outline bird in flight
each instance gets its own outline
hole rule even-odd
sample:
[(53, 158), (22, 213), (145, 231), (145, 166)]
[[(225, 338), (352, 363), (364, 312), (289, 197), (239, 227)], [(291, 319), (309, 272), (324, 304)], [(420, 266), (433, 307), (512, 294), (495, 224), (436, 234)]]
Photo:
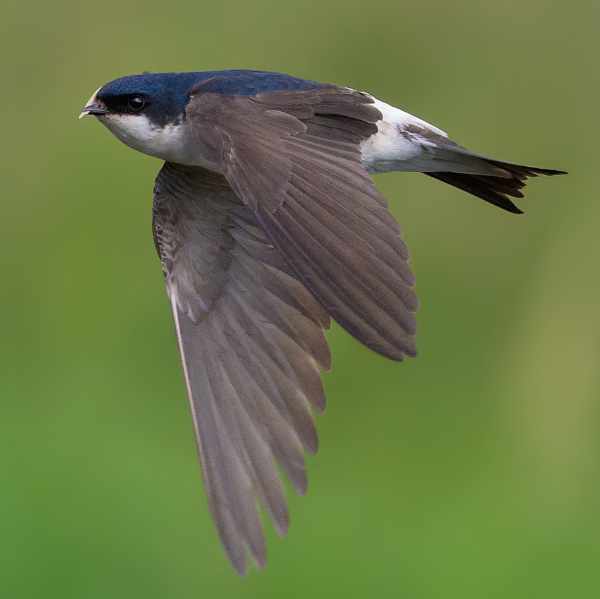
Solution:
[(279, 534), (287, 533), (289, 514), (278, 469), (282, 469), (300, 495), (307, 489), (304, 452), (315, 453), (318, 442), (312, 414), (324, 410), (325, 400), (320, 373), (330, 369), (331, 359), (324, 333), (333, 318), (363, 345), (394, 361), (415, 355), (415, 281), (398, 225), (369, 175), (389, 171), (418, 171), (465, 191), (509, 212), (521, 213), (510, 198), (521, 198), (527, 177), (562, 174), (558, 171), (498, 161), (472, 152), (452, 141), (444, 131), (367, 93), (278, 73), (244, 70), (179, 73), (151, 73), (122, 77), (106, 84), (93, 94), (79, 116), (93, 115), (127, 146), (165, 161), (154, 184), (153, 235), (172, 309), (209, 507), (228, 558), (240, 574), (246, 573), (250, 555), (260, 567), (266, 563), (266, 549), (259, 511), (265, 509)]

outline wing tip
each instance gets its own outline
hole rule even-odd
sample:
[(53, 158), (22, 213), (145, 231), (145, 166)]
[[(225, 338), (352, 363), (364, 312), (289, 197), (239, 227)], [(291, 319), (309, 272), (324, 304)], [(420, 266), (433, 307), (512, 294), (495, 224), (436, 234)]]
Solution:
[(279, 537), (284, 537), (288, 534), (290, 523), (289, 514), (286, 511), (285, 518), (281, 519), (273, 519), (274, 528), (276, 532)]
[(227, 547), (225, 547), (225, 551), (227, 558), (234, 569), (238, 575), (242, 577), (246, 576), (248, 570), (246, 557), (244, 551), (239, 552), (235, 552), (231, 550)]
[(400, 342), (397, 340), (379, 340), (379, 342), (366, 344), (369, 349), (386, 358), (397, 362), (401, 362), (405, 360), (405, 358), (413, 358), (417, 357), (417, 349), (414, 340), (414, 336), (404, 339)]

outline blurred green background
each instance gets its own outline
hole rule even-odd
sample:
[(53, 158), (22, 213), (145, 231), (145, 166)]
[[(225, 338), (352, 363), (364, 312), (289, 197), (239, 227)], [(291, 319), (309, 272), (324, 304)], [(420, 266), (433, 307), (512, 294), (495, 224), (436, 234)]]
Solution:
[[(599, 3), (590, 1), (424, 2), (183, 2), (9, 3), (4, 5), (0, 41), (2, 72), (2, 289), (0, 296), (2, 415), (0, 419), (0, 596), (8, 598), (144, 598), (251, 597), (552, 598), (600, 596), (600, 316), (598, 163)], [(207, 513), (170, 315), (150, 232), (152, 184), (159, 162), (128, 150), (93, 120), (77, 121), (78, 112), (91, 93), (108, 79), (145, 70), (205, 70), (232, 67), (269, 69), (365, 89), (442, 127), (461, 143), (495, 157), (572, 171), (568, 177), (532, 181), (521, 218), (503, 212), (419, 174), (390, 174), (378, 178), (411, 247), (420, 300), (419, 358), (397, 365), (366, 351), (335, 326), (330, 334), (335, 370), (324, 378), (330, 406), (318, 422), (322, 442), (318, 458), (309, 460), (310, 492), (305, 498), (290, 497), (293, 521), (289, 536), (281, 542), (271, 530), (267, 570), (239, 580), (226, 562)]]

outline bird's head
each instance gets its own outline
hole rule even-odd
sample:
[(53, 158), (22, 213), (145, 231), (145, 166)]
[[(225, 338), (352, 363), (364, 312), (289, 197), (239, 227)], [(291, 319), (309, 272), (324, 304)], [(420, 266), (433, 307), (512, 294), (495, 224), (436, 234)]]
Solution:
[(125, 144), (139, 151), (165, 160), (180, 161), (183, 144), (185, 110), (189, 97), (189, 93), (197, 78), (195, 73), (145, 73), (120, 78), (107, 83), (96, 91), (81, 111), (80, 118), (89, 115), (94, 116)]

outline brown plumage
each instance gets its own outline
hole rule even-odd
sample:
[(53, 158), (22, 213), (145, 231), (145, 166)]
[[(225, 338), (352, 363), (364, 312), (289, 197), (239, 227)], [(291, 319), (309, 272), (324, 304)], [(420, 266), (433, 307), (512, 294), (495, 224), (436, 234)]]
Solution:
[(485, 158), (484, 161), (507, 172), (507, 176), (503, 177), (477, 175), (460, 173), (436, 172), (429, 172), (425, 174), (456, 187), (503, 209), (520, 215), (523, 211), (512, 202), (508, 197), (520, 198), (525, 197), (522, 191), (528, 177), (534, 177), (540, 174), (548, 176), (565, 174), (565, 171), (518, 165)]
[(288, 529), (288, 512), (275, 465), (279, 462), (298, 492), (306, 491), (303, 451), (317, 451), (317, 437), (310, 409), (323, 410), (325, 402), (319, 372), (330, 367), (330, 356), (323, 333), (332, 317), (369, 348), (395, 360), (415, 354), (414, 340), (416, 300), (406, 247), (383, 198), (361, 166), (358, 143), (371, 133), (378, 114), (362, 95), (327, 90), (295, 108), (292, 93), (281, 98), (290, 112), (275, 112), (272, 100), (200, 97), (189, 105), (189, 119), (195, 119), (214, 153), (208, 157), (225, 173), (221, 176), (199, 168), (165, 164), (157, 180), (154, 209), (155, 240), (162, 263), (173, 308), (210, 507), (227, 554), (238, 571), (245, 572), (247, 550), (261, 566), (267, 559), (256, 501), (264, 506), (281, 534)]

